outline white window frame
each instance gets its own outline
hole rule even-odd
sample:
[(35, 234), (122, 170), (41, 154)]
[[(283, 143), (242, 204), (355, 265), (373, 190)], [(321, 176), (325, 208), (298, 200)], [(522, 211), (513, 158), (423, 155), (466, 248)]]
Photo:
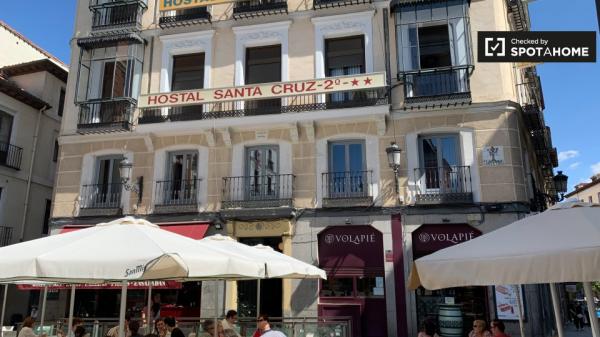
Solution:
[(203, 31), (163, 36), (159, 37), (163, 44), (160, 83), (160, 92), (170, 92), (171, 88), (173, 68), (173, 56), (200, 53), (204, 53), (204, 79), (203, 86), (205, 89), (211, 87), (211, 71), (214, 30)]
[(473, 202), (481, 202), (481, 187), (476, 153), (475, 134), (473, 129), (463, 128), (450, 128), (444, 127), (439, 128), (427, 129), (412, 133), (406, 135), (408, 180), (408, 203), (413, 205), (416, 201), (416, 197), (417, 191), (423, 183), (422, 179), (418, 179), (415, 175), (415, 169), (419, 168), (421, 164), (421, 156), (419, 144), (419, 136), (442, 134), (458, 134), (459, 149), (461, 156), (460, 166), (470, 166)]
[[(198, 208), (198, 212), (203, 212), (208, 202), (207, 177), (209, 157), (209, 152), (207, 147), (184, 144), (175, 145), (155, 150), (154, 157), (154, 169), (151, 193), (151, 212), (154, 212), (154, 208), (156, 204), (156, 182), (170, 179), (167, 175), (169, 173), (166, 164), (170, 153), (186, 151), (187, 152), (197, 152), (198, 158), (197, 176), (199, 181), (197, 194)], [(201, 172), (205, 173), (204, 177), (202, 176)]]
[(368, 188), (371, 193), (376, 206), (380, 206), (383, 202), (378, 197), (379, 193), (380, 181), (379, 145), (379, 136), (375, 135), (369, 135), (353, 133), (332, 136), (327, 138), (319, 139), (316, 142), (316, 193), (316, 208), (322, 207), (323, 203), (323, 189), (322, 174), (329, 171), (329, 142), (352, 140), (360, 140), (364, 141), (365, 149), (365, 170), (372, 171), (372, 180)]
[(365, 73), (371, 73), (374, 71), (373, 42), (373, 18), (375, 10), (361, 12), (355, 13), (312, 18), (311, 20), (315, 28), (315, 78), (325, 78), (325, 39), (355, 36), (360, 35), (364, 35), (365, 65)]

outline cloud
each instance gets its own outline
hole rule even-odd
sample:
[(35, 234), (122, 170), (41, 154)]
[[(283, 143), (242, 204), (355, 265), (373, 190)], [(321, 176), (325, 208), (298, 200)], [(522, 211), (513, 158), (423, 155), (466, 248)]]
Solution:
[(575, 169), (581, 165), (581, 162), (577, 162), (570, 164), (568, 167), (568, 169), (572, 170)]
[(562, 161), (577, 157), (578, 155), (579, 157), (579, 151), (575, 150), (567, 150), (569, 151), (564, 151), (559, 153), (558, 156), (559, 161)]
[(600, 162), (596, 163), (592, 165), (591, 164), (591, 169), (593, 173), (593, 174), (597, 174), (600, 173)]

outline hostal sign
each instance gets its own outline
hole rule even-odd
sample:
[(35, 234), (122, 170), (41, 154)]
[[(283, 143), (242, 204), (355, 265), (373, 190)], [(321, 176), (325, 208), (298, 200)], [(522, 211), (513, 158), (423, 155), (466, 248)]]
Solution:
[(205, 103), (217, 103), (231, 101), (253, 100), (284, 97), (308, 94), (323, 94), (332, 92), (374, 89), (385, 87), (385, 73), (370, 73), (299, 81), (267, 83), (235, 87), (193, 90), (141, 95), (138, 104), (138, 108), (154, 108), (204, 104)]

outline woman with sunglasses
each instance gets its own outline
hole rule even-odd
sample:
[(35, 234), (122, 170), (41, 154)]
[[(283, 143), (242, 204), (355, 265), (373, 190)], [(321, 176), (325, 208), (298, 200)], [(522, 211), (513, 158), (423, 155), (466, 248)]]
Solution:
[(469, 337), (492, 337), (491, 333), (487, 330), (486, 329), (486, 322), (483, 320), (475, 320), (473, 323), (473, 330), (469, 333)]

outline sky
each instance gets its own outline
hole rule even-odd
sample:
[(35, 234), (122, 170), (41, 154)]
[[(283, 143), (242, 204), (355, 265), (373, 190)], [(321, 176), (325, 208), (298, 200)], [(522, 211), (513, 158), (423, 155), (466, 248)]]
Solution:
[[(546, 63), (538, 66), (538, 72), (541, 77), (546, 109), (545, 114), (546, 123), (551, 127), (553, 144), (559, 151), (560, 170), (569, 176), (569, 191), (578, 183), (588, 181), (593, 174), (600, 173), (600, 144), (595, 141), (600, 139), (600, 61), (596, 63)], [(76, 0), (31, 0), (27, 1), (4, 1), (0, 10), (0, 19), (6, 22), (22, 34), (66, 63), (70, 63), (69, 41), (73, 34), (75, 9)], [(594, 0), (535, 0), (529, 6), (533, 31), (572, 31), (576, 30), (599, 31)]]

